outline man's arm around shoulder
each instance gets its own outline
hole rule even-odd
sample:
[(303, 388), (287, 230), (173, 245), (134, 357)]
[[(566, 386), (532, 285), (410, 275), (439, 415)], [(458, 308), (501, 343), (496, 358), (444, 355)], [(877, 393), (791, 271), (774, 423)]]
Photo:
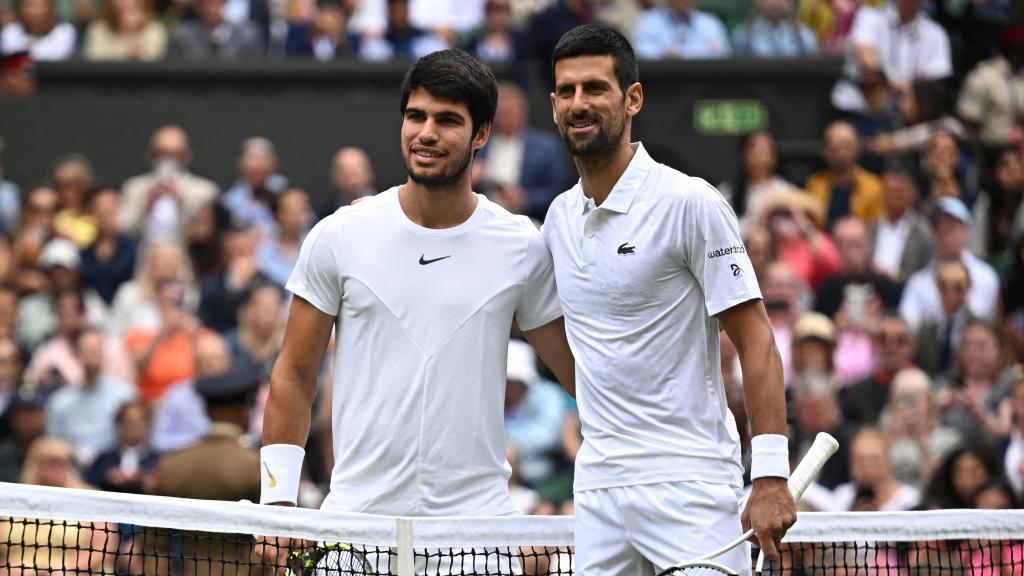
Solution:
[(547, 367), (552, 371), (563, 387), (571, 396), (575, 397), (575, 361), (567, 341), (563, 316), (537, 328), (524, 332), (527, 341), (535, 350)]

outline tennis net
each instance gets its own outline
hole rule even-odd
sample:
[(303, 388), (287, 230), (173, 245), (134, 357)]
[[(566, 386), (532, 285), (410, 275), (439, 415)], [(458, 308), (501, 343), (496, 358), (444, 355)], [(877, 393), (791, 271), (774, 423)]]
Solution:
[[(228, 576), (249, 575), (394, 575), (398, 576), (470, 574), (485, 575), (514, 574), (559, 576), (574, 574), (572, 518), (566, 517), (462, 518), (403, 518), (323, 512), (312, 510), (48, 488), (0, 483), (0, 576), (42, 576), (62, 574)], [(765, 565), (765, 575), (1024, 576), (1024, 511), (980, 511), (972, 510), (901, 513), (805, 513), (787, 535), (781, 561)]]

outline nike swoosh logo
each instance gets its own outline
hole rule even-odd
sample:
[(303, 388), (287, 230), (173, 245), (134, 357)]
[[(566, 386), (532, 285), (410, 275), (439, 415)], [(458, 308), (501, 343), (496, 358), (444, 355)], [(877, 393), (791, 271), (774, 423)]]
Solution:
[(427, 265), (451, 257), (451, 255), (441, 257), (432, 259), (425, 259), (423, 254), (419, 260), (419, 265)]
[(268, 487), (275, 488), (277, 485), (276, 477), (272, 473), (266, 463), (263, 463), (264, 468), (265, 468), (269, 478)]

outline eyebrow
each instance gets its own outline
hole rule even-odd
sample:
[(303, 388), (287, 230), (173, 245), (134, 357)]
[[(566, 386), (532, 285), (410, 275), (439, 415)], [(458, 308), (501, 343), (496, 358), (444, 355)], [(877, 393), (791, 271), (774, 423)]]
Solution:
[(464, 122), (464, 117), (460, 114), (456, 112), (452, 111), (440, 111), (435, 116), (440, 119), (449, 120), (457, 120), (460, 122)]
[[(432, 114), (436, 118), (446, 120), (457, 120), (460, 122), (465, 122), (466, 120), (462, 114), (452, 110), (442, 110)], [(431, 116), (426, 110), (412, 107), (407, 107), (405, 113), (406, 115), (411, 114), (416, 114), (424, 116)]]
[(611, 87), (612, 83), (603, 78), (589, 78), (585, 79), (581, 79), (573, 81), (569, 81), (556, 84), (556, 88), (564, 88), (573, 87), (576, 85), (582, 85), (585, 87)]

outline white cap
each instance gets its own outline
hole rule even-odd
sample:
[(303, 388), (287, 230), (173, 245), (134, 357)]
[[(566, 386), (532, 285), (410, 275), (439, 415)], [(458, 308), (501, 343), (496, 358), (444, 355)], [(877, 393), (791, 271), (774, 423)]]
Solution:
[(516, 380), (528, 385), (533, 383), (539, 377), (536, 365), (536, 359), (535, 354), (531, 346), (524, 341), (512, 339), (509, 344), (508, 353), (507, 380)]
[(38, 266), (43, 269), (48, 269), (58, 266), (62, 266), (71, 270), (78, 270), (80, 263), (80, 256), (78, 246), (72, 241), (65, 238), (54, 238), (45, 245), (38, 260)]

